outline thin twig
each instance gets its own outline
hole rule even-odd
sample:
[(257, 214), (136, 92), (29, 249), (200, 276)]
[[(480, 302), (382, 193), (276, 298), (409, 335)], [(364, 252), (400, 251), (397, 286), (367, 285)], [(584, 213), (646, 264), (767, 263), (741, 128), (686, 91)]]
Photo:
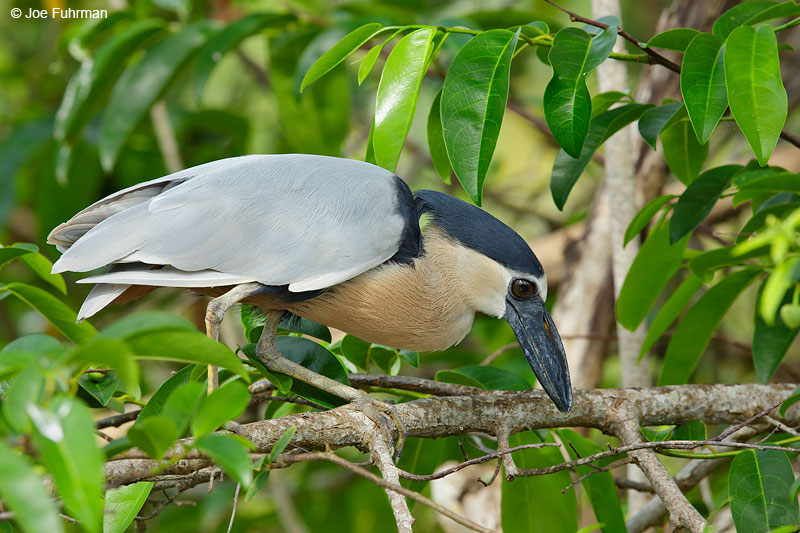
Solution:
[(486, 463), (494, 459), (498, 459), (504, 455), (520, 450), (524, 449), (548, 447), (559, 447), (558, 443), (537, 443), (518, 446), (504, 450), (490, 453), (480, 457), (465, 461), (445, 470), (440, 471), (429, 475), (420, 475), (411, 473), (404, 470), (399, 470), (400, 477), (416, 481), (430, 481), (443, 478), (449, 475), (459, 471), (469, 466)]
[[(373, 462), (381, 472), (383, 480), (391, 485), (400, 486), (399, 473), (399, 468), (394, 464), (392, 452), (380, 431), (376, 431), (372, 440), (371, 447), (371, 454)], [(407, 503), (402, 494), (397, 492), (390, 488), (386, 487), (387, 494), (396, 522), (398, 533), (411, 533), (414, 520)]]
[(255, 404), (256, 403), (269, 402), (271, 401), (295, 404), (309, 406), (322, 411), (328, 410), (329, 408), (313, 401), (297, 396), (288, 397), (272, 396), (261, 394), (253, 394), (251, 397), (251, 403)]
[(760, 418), (761, 418), (767, 415), (773, 410), (779, 406), (784, 401), (780, 401), (763, 410), (749, 418), (735, 425), (713, 438), (712, 441), (721, 441)]
[(795, 429), (788, 426), (780, 421), (773, 418), (767, 415), (763, 418), (768, 422), (773, 425), (781, 431), (790, 434), (794, 436), (800, 436), (800, 432)]
[(95, 421), (96, 429), (101, 429), (109, 427), (117, 427), (131, 421), (136, 419), (142, 411), (141, 409), (137, 409), (137, 410), (115, 415)]
[(227, 533), (231, 533), (237, 508), (239, 495), (241, 484), (238, 482), (235, 489), (232, 512), (227, 530)]
[(595, 474), (608, 471), (616, 468), (630, 464), (634, 461), (630, 458), (626, 458), (615, 462), (605, 467), (599, 467), (589, 464), (593, 469), (589, 472), (577, 478), (560, 492), (563, 494), (573, 486), (578, 484), (587, 478)]

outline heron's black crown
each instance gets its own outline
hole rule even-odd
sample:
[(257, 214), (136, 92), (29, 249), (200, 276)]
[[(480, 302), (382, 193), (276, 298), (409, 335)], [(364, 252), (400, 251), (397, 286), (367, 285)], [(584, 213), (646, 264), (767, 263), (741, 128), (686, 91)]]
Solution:
[(543, 269), (538, 259), (525, 241), (512, 229), (482, 209), (452, 196), (437, 191), (424, 190), (415, 192), (417, 216), (429, 212), (433, 217), (431, 223), (436, 225), (461, 244), (478, 252), (494, 260), (509, 269), (539, 277), (543, 276)]

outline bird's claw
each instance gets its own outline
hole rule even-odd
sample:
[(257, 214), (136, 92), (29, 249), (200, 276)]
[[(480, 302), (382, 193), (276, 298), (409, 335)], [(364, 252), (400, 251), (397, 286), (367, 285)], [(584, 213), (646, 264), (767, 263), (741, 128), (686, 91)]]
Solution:
[[(363, 413), (379, 427), (384, 438), (388, 444), (394, 443), (393, 463), (397, 463), (402, 453), (407, 434), (407, 430), (405, 425), (397, 414), (396, 408), (393, 403), (377, 400), (373, 398), (361, 390), (362, 393), (349, 404), (352, 408)], [(398, 438), (395, 444), (394, 437), (395, 431), (397, 432)]]

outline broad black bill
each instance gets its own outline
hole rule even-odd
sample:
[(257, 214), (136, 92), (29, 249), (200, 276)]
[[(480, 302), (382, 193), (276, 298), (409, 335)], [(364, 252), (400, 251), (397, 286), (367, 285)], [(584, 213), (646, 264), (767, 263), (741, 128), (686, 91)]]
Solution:
[(571, 384), (566, 355), (558, 332), (542, 300), (539, 296), (524, 300), (515, 300), (508, 297), (504, 319), (510, 324), (529, 363), (542, 387), (560, 411), (567, 412), (571, 409), (573, 401)]

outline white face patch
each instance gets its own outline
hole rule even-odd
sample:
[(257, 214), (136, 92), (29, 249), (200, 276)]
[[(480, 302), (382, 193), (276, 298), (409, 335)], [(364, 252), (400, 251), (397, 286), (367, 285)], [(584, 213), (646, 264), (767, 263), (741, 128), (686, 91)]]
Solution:
[(546, 301), (548, 292), (548, 290), (546, 274), (543, 273), (541, 277), (535, 277), (529, 274), (525, 274), (515, 271), (511, 270), (509, 272), (512, 279), (524, 279), (532, 282), (536, 284), (538, 293), (541, 297), (543, 301)]

